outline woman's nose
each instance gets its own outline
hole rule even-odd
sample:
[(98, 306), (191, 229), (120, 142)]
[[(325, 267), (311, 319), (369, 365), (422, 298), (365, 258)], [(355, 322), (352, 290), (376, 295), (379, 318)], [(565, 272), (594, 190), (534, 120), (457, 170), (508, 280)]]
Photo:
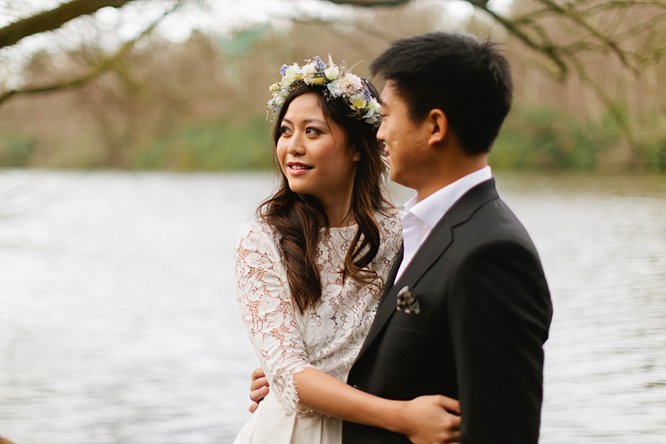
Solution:
[(292, 155), (304, 154), (305, 150), (304, 141), (302, 135), (297, 132), (292, 135), (289, 140), (289, 143), (287, 148), (287, 152)]

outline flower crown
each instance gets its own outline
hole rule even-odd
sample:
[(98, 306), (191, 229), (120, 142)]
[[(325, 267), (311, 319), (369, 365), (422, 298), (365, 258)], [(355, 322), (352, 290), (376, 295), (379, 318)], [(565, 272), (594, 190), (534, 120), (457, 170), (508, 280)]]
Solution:
[(275, 117), (289, 94), (302, 84), (320, 86), (325, 86), (324, 93), (327, 100), (341, 98), (352, 110), (351, 116), (376, 127), (381, 123), (380, 104), (372, 95), (367, 85), (360, 77), (353, 74), (343, 65), (335, 65), (330, 56), (328, 65), (317, 56), (310, 60), (306, 60), (307, 64), (300, 66), (295, 63), (291, 66), (283, 65), (280, 70), (281, 80), (271, 85), (269, 89), (273, 94), (271, 99), (266, 103), (271, 114)]

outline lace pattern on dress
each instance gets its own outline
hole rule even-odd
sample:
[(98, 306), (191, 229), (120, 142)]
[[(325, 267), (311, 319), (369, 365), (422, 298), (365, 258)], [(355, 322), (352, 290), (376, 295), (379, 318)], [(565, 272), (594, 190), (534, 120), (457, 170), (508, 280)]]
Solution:
[(286, 271), (282, 262), (276, 237), (271, 227), (261, 220), (252, 221), (243, 227), (236, 250), (236, 270), (237, 298), (243, 320), (254, 349), (271, 385), (272, 390), (286, 412), (304, 414), (311, 412), (300, 404), (293, 375), (308, 367), (315, 367), (344, 381), (372, 322), (383, 284), (401, 243), (401, 227), (396, 213), (389, 216), (377, 215), (382, 240), (379, 251), (369, 268), (377, 272), (376, 285), (359, 284), (351, 279), (342, 280), (341, 269), (344, 257), (357, 226), (323, 230), (318, 249), (317, 264), (320, 270), (322, 285), (322, 297), (314, 306), (301, 313), (292, 301)]

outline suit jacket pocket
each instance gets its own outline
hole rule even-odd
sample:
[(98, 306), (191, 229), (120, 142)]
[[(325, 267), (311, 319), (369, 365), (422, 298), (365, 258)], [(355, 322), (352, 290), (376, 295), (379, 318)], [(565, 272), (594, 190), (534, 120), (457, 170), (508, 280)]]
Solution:
[(387, 329), (393, 328), (411, 332), (425, 334), (427, 331), (427, 321), (426, 317), (423, 313), (419, 314), (410, 314), (396, 310), (396, 311), (388, 324)]

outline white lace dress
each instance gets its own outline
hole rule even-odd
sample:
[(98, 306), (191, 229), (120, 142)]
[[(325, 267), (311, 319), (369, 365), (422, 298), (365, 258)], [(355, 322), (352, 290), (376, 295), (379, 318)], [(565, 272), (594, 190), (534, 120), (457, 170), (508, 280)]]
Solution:
[(341, 380), (345, 381), (374, 317), (383, 284), (401, 244), (401, 232), (400, 219), (395, 212), (388, 216), (377, 214), (381, 240), (379, 252), (369, 267), (377, 273), (376, 285), (360, 284), (349, 278), (342, 282), (341, 272), (346, 252), (357, 229), (357, 225), (322, 230), (317, 259), (322, 285), (322, 298), (302, 315), (292, 302), (287, 278), (274, 232), (266, 223), (256, 220), (246, 225), (242, 230), (236, 253), (237, 297), (243, 320), (256, 353), (270, 383), (270, 392), (237, 437), (235, 443), (270, 444), (339, 444), (341, 440), (341, 421), (308, 410), (300, 404), (292, 375), (308, 367), (315, 367)]

